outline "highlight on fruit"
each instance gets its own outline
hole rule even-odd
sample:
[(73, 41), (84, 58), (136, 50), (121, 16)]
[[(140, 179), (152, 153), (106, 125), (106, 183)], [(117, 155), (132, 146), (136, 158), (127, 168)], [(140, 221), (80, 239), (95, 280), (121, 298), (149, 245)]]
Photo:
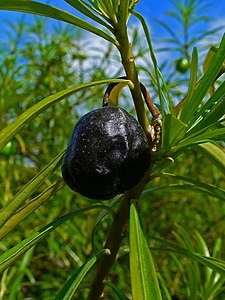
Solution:
[(188, 71), (189, 67), (190, 63), (189, 65), (189, 60), (186, 58), (181, 58), (177, 60), (176, 61), (176, 70), (179, 72), (184, 74), (185, 73)]

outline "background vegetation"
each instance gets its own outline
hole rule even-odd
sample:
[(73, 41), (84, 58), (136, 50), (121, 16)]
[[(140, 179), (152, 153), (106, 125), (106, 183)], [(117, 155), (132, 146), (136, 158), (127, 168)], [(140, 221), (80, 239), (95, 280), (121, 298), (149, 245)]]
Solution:
[[(0, 186), (2, 217), (12, 203), (20, 203), (2, 224), (0, 248), (2, 255), (0, 261), (1, 278), (0, 285), (0, 299), (54, 299), (69, 277), (95, 253), (103, 249), (114, 215), (107, 212), (106, 202), (94, 204), (92, 200), (82, 197), (65, 186), (61, 178), (59, 153), (65, 148), (74, 126), (81, 115), (101, 105), (106, 83), (95, 85), (81, 89), (53, 105), (44, 107), (35, 117), (24, 125), (19, 116), (41, 102), (45, 98), (67, 89), (91, 82), (112, 78), (124, 75), (124, 67), (121, 63), (118, 51), (112, 44), (104, 41), (96, 45), (93, 37), (73, 25), (58, 23), (52, 26), (48, 19), (35, 17), (31, 25), (21, 21), (7, 23), (0, 47), (0, 96), (1, 138), (7, 136), (6, 128), (10, 128), (9, 134), (0, 154)], [(225, 168), (224, 133), (205, 138), (203, 142), (214, 142), (199, 145), (199, 140), (185, 148), (179, 148), (179, 156), (167, 151), (160, 153), (162, 162), (168, 155), (168, 162), (173, 160), (162, 173), (158, 167), (143, 192), (139, 206), (140, 214), (157, 272), (162, 299), (224, 299), (225, 295), (224, 231), (225, 225), (225, 183), (224, 178)], [(202, 1), (178, 1), (166, 18), (174, 18), (180, 29), (179, 35), (168, 26), (166, 21), (158, 20), (153, 26), (163, 26), (166, 36), (151, 42), (161, 46), (155, 49), (155, 54), (166, 53), (166, 59), (160, 61), (159, 66), (163, 80), (160, 86), (161, 94), (158, 93), (157, 75), (150, 55), (149, 44), (143, 40), (143, 30), (139, 25), (131, 24), (129, 28), (129, 36), (139, 76), (148, 89), (155, 105), (163, 111), (160, 95), (165, 97), (168, 105), (175, 107), (180, 100), (184, 98), (193, 86), (189, 83), (195, 77), (194, 85), (210, 67), (210, 55), (216, 54), (222, 37), (219, 33), (221, 28), (198, 34), (191, 29), (198, 22), (210, 22), (207, 12), (202, 9)], [(120, 247), (116, 262), (112, 267), (104, 292), (104, 299), (131, 299), (132, 280), (129, 274), (129, 237), (127, 233)], [(220, 103), (220, 111), (224, 112), (225, 100), (224, 74), (209, 86), (198, 108), (204, 118), (201, 108), (205, 108), (205, 114), (214, 110), (218, 116), (218, 103)], [(91, 203), (96, 206), (79, 214), (49, 231), (46, 237), (33, 245), (32, 241), (34, 233), (39, 232), (40, 228), (66, 214), (89, 206)], [(81, 283), (75, 294), (73, 299), (87, 299), (88, 289), (96, 271), (94, 266)], [(132, 114), (136, 115), (135, 106), (131, 99), (129, 91), (125, 88), (119, 104)], [(224, 130), (223, 112), (218, 120), (214, 117), (204, 126), (212, 130)], [(199, 48), (199, 61), (193, 49), (201, 39), (205, 46)], [(209, 36), (218, 34), (218, 43), (211, 46)], [(187, 64), (181, 69), (177, 64), (182, 59), (187, 59)], [(202, 259), (206, 256), (213, 256), (215, 260), (210, 260), (211, 266)], [(108, 206), (114, 209), (118, 203), (117, 197)], [(220, 75), (224, 72), (224, 65), (220, 64), (217, 68)], [(174, 128), (182, 125), (172, 119)], [(8, 126), (17, 123), (18, 130)], [(16, 245), (22, 255), (17, 257)], [(218, 89), (220, 94), (212, 99)], [(207, 103), (212, 105), (203, 107)]]

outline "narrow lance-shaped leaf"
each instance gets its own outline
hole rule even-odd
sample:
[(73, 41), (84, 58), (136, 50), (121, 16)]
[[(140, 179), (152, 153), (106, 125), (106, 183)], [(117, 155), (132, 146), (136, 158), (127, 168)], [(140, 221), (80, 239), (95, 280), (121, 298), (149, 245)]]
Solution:
[[(216, 47), (212, 46), (214, 47), (211, 47), (206, 55), (206, 56), (203, 62), (203, 71), (205, 74), (208, 69), (214, 58), (217, 51)], [(212, 85), (209, 90), (210, 94), (213, 95), (215, 88), (215, 84), (212, 84)]]
[(161, 113), (164, 119), (164, 117), (167, 109), (167, 112), (172, 113), (172, 104), (169, 100), (169, 104), (165, 101), (164, 100), (161, 89), (160, 82), (160, 73), (158, 69), (158, 65), (157, 62), (152, 45), (149, 30), (147, 24), (143, 16), (139, 13), (132, 11), (130, 11), (133, 15), (139, 19), (143, 28), (148, 45), (155, 72), (156, 82), (160, 104), (161, 109)]
[(209, 67), (207, 71), (204, 75), (196, 90), (194, 91), (193, 95), (188, 103), (184, 107), (181, 113), (181, 120), (185, 123), (191, 125), (195, 122), (195, 117), (191, 118), (193, 117), (198, 107), (201, 103), (204, 98), (210, 87), (213, 83), (217, 76), (225, 59), (225, 35), (224, 35), (217, 53), (214, 59)]
[(63, 287), (59, 292), (56, 297), (55, 300), (62, 300), (60, 299), (67, 300), (72, 299), (72, 298), (76, 291), (79, 286), (79, 284), (95, 263), (103, 254), (109, 254), (110, 256), (110, 250), (108, 249), (103, 249), (94, 255), (83, 264), (67, 281)]
[(97, 35), (114, 44), (117, 44), (116, 40), (112, 37), (103, 31), (91, 24), (87, 22), (82, 19), (75, 16), (65, 11), (52, 6), (33, 1), (25, 0), (22, 1), (18, 0), (8, 0), (6, 1), (1, 1), (0, 4), (0, 10), (5, 10), (18, 11), (33, 14), (52, 18), (58, 20), (66, 22), (84, 29)]
[(183, 140), (170, 150), (172, 150), (172, 152), (176, 152), (176, 151), (181, 149), (187, 147), (197, 144), (208, 142), (213, 141), (211, 142), (218, 140), (225, 141), (225, 128), (218, 128), (220, 129), (216, 129), (208, 131), (204, 133), (200, 134), (196, 136), (191, 136)]
[(97, 81), (89, 83), (82, 84), (72, 88), (66, 89), (55, 94), (45, 98), (34, 105), (28, 109), (17, 118), (14, 122), (10, 124), (6, 127), (0, 132), (0, 149), (22, 128), (31, 120), (37, 116), (38, 114), (52, 106), (63, 99), (72, 95), (75, 93), (87, 88), (90, 87), (107, 83), (116, 82), (118, 83), (123, 82), (129, 84), (130, 82), (129, 80), (115, 79), (107, 79), (105, 80)]
[(50, 174), (54, 172), (54, 171), (59, 165), (60, 164), (65, 151), (63, 151), (59, 154), (44, 168), (33, 178), (23, 187), (7, 205), (0, 210), (0, 227), (2, 227), (5, 223), (16, 211), (32, 194), (36, 189)]
[(98, 1), (99, 3), (99, 7), (102, 14), (106, 16), (104, 17), (107, 18), (112, 25), (117, 24), (117, 18), (114, 10), (114, 6), (112, 5), (111, 1), (98, 0), (100, 1)]
[(120, 291), (118, 287), (113, 284), (109, 282), (107, 284), (112, 290), (114, 294), (117, 298), (117, 300), (129, 300), (129, 298), (128, 298)]
[[(155, 177), (170, 178), (174, 180), (184, 181), (193, 184), (190, 186), (190, 190), (191, 189), (195, 187), (201, 191), (205, 190), (205, 192), (210, 193), (210, 195), (225, 201), (225, 190), (222, 189), (195, 179), (188, 177), (170, 173), (162, 172), (160, 173), (152, 174), (152, 177)], [(151, 191), (155, 189), (166, 188), (173, 188), (173, 186), (169, 185), (167, 186), (157, 187), (150, 189)]]
[[(195, 90), (196, 90), (196, 86), (198, 67), (198, 51), (196, 47), (193, 49), (191, 62), (190, 69), (190, 77), (187, 95), (186, 96), (185, 98), (181, 100), (182, 106), (183, 104), (183, 108), (181, 111), (180, 118), (183, 122), (187, 124), (189, 121), (189, 117), (186, 112), (187, 111), (191, 109), (190, 105), (191, 105), (192, 98)], [(178, 105), (179, 107), (179, 102)]]
[(93, 8), (87, 3), (81, 0), (66, 0), (67, 4), (68, 3), (76, 9), (78, 10), (86, 16), (87, 16), (98, 23), (102, 25), (111, 31), (113, 30), (111, 26), (106, 23), (92, 11)]
[[(202, 129), (207, 127), (216, 122), (224, 115), (225, 109), (225, 82), (223, 82), (219, 87), (213, 94), (211, 98), (206, 102), (198, 114), (197, 113), (195, 118), (198, 122), (190, 131), (189, 130), (185, 136), (186, 137), (192, 135), (192, 134), (197, 132)], [(203, 118), (201, 119), (198, 121), (199, 118)]]
[(186, 131), (185, 130), (187, 127), (187, 125), (185, 124), (173, 115), (169, 114), (167, 114), (164, 120), (162, 145), (163, 149), (166, 151), (176, 144), (180, 139), (182, 137), (182, 133)]
[(183, 192), (187, 190), (188, 191), (204, 193), (208, 196), (214, 197), (220, 200), (225, 201), (225, 198), (218, 195), (202, 188), (194, 185), (192, 184), (170, 184), (165, 186), (161, 185), (161, 186), (148, 189), (143, 192), (143, 197), (147, 198), (147, 197), (151, 196), (153, 192), (161, 190), (176, 191), (180, 190)]
[(154, 264), (148, 245), (145, 234), (142, 229), (137, 211), (134, 202), (132, 202), (130, 208), (130, 265), (131, 279), (132, 291), (133, 299), (146, 300), (148, 299), (161, 300), (161, 296), (158, 281), (156, 272)]
[(185, 257), (187, 257), (202, 264), (220, 274), (225, 277), (225, 262), (221, 260), (213, 258), (214, 257), (207, 257), (198, 253), (192, 251), (186, 248), (182, 247), (179, 246), (168, 241), (155, 237), (151, 238), (163, 244), (164, 247), (162, 251), (175, 252)]
[(204, 155), (205, 155), (208, 160), (216, 166), (225, 174), (225, 149), (218, 145), (219, 144), (211, 143), (204, 143), (206, 144), (202, 144), (194, 146), (194, 150), (195, 149)]
[(29, 237), (25, 239), (12, 248), (10, 249), (0, 256), (0, 272), (2, 272), (15, 261), (19, 258), (18, 257), (32, 247), (47, 236), (50, 232), (54, 230), (59, 226), (68, 220), (81, 213), (92, 209), (96, 209), (100, 208), (105, 209), (109, 208), (105, 205), (101, 204), (94, 204), (89, 206), (73, 211), (58, 218), (54, 221), (48, 224), (35, 233), (33, 234)]
[(65, 185), (63, 181), (59, 182), (56, 182), (50, 186), (40, 194), (38, 196), (31, 200), (26, 204), (15, 212), (6, 222), (0, 229), (0, 240), (1, 240), (13, 229), (22, 221), (35, 210), (39, 207), (45, 202), (54, 194), (60, 189), (64, 187)]

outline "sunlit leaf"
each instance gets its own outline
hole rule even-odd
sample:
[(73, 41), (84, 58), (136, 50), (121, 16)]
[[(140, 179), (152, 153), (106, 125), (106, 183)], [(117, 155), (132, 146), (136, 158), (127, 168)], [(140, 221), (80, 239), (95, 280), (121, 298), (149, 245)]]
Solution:
[(171, 149), (173, 153), (181, 149), (192, 146), (193, 145), (209, 142), (218, 141), (218, 140), (225, 141), (225, 128), (220, 128), (218, 129), (210, 130), (206, 132), (202, 133), (201, 133), (198, 135), (194, 135), (187, 138), (178, 143), (179, 144), (175, 146)]
[(181, 247), (168, 241), (155, 237), (151, 238), (163, 244), (164, 248), (164, 251), (168, 251), (169, 252), (171, 251), (181, 255), (189, 258), (204, 265), (205, 266), (210, 268), (223, 276), (225, 276), (225, 262), (221, 260), (213, 258), (214, 257), (208, 257), (195, 252), (189, 250), (189, 249)]
[(112, 28), (106, 23), (101, 19), (103, 18), (98, 17), (96, 13), (93, 12), (93, 8), (87, 3), (85, 1), (77, 0), (66, 0), (67, 4), (68, 3), (76, 9), (78, 10), (86, 16), (87, 16), (98, 23), (104, 26), (110, 30), (112, 31)]
[(153, 49), (149, 31), (147, 24), (143, 16), (139, 13), (132, 11), (131, 12), (132, 14), (139, 19), (143, 28), (148, 45), (151, 58), (154, 66), (156, 81), (156, 83), (158, 91), (159, 101), (160, 101), (161, 113), (164, 118), (167, 109), (168, 114), (169, 113), (173, 112), (172, 111), (171, 103), (169, 103), (165, 102), (163, 97), (162, 95), (160, 83), (160, 77), (158, 69), (158, 65), (155, 54)]
[(206, 156), (209, 161), (216, 166), (225, 174), (225, 149), (217, 144), (213, 143), (203, 143), (205, 144), (201, 144), (194, 146), (195, 149)]
[(37, 116), (39, 114), (63, 99), (72, 95), (75, 93), (87, 88), (94, 86), (113, 82), (117, 82), (118, 83), (122, 82), (127, 83), (127, 84), (131, 82), (129, 80), (115, 79), (107, 79), (105, 80), (97, 81), (83, 84), (79, 85), (78, 86), (61, 91), (42, 100), (28, 109), (17, 118), (14, 122), (10, 124), (6, 127), (0, 132), (0, 149), (22, 128), (31, 120)]
[(112, 43), (116, 44), (116, 41), (109, 35), (103, 31), (96, 27), (90, 23), (87, 22), (82, 19), (75, 16), (65, 11), (52, 6), (33, 1), (25, 0), (22, 1), (18, 0), (7, 0), (7, 2), (5, 1), (1, 1), (0, 4), (0, 10), (5, 10), (18, 11), (33, 14), (51, 18), (65, 22), (77, 26), (95, 34), (103, 38)]
[(134, 203), (131, 203), (130, 212), (130, 267), (131, 277), (132, 291), (133, 299), (155, 299), (153, 300), (162, 299), (159, 287), (158, 282), (157, 276), (154, 264), (148, 245), (145, 234), (141, 226), (138, 214)]
[(225, 59), (225, 35), (224, 35), (217, 53), (214, 59), (210, 65), (207, 71), (204, 75), (201, 81), (198, 86), (195, 90), (189, 101), (186, 102), (185, 105), (182, 110), (181, 115), (181, 120), (185, 123), (189, 123), (187, 124), (192, 125), (195, 119), (194, 118), (192, 119), (199, 105), (200, 105), (204, 98), (210, 87), (213, 83), (217, 76)]
[(213, 94), (211, 98), (205, 103), (200, 111), (196, 114), (195, 119), (199, 122), (188, 132), (187, 132), (186, 136), (189, 136), (203, 129), (208, 127), (216, 122), (222, 118), (224, 114), (225, 110), (225, 82), (223, 82), (219, 87)]
[(163, 148), (165, 151), (172, 147), (173, 146), (181, 139), (184, 132), (186, 131), (187, 125), (185, 124), (174, 116), (170, 114), (165, 116), (164, 124), (163, 129), (164, 127), (163, 134), (163, 141), (162, 139)]
[[(157, 177), (170, 178), (173, 180), (177, 180), (187, 182), (192, 184), (190, 185), (180, 185), (180, 189), (186, 189), (204, 191), (209, 194), (209, 195), (219, 199), (225, 201), (225, 190), (224, 190), (213, 185), (208, 184), (201, 181), (197, 179), (170, 173), (162, 172), (157, 174), (157, 173), (152, 175), (152, 177)], [(164, 186), (154, 187), (150, 189), (151, 191), (159, 189), (177, 189), (175, 188), (179, 189), (179, 184), (173, 185), (169, 184), (171, 185)], [(147, 193), (148, 189), (144, 192)]]
[(48, 187), (48, 188), (39, 195), (33, 199), (31, 200), (12, 215), (0, 229), (0, 240), (2, 239), (13, 229), (22, 221), (35, 210), (39, 207), (45, 202), (60, 189), (64, 187), (65, 184), (62, 180), (61, 182), (57, 182)]
[(48, 224), (35, 233), (33, 234), (29, 237), (25, 239), (12, 248), (7, 251), (0, 256), (0, 272), (4, 271), (5, 269), (15, 261), (16, 261), (18, 257), (36, 244), (47, 236), (50, 232), (54, 230), (60, 225), (77, 215), (81, 214), (83, 212), (93, 209), (100, 208), (104, 208), (108, 206), (101, 204), (94, 204), (89, 206), (73, 211), (58, 218), (54, 221)]
[[(192, 54), (190, 69), (190, 77), (187, 95), (186, 96), (182, 101), (183, 101), (183, 107), (180, 113), (180, 120), (186, 124), (188, 124), (193, 113), (191, 105), (193, 95), (196, 89), (197, 76), (198, 68), (198, 52), (197, 48), (194, 48)], [(191, 114), (190, 112), (191, 110)]]
[(42, 182), (52, 173), (54, 172), (54, 171), (60, 164), (65, 151), (63, 151), (58, 155), (44, 168), (33, 178), (19, 191), (11, 201), (7, 203), (7, 205), (0, 210), (0, 227), (2, 227), (8, 219), (9, 218), (14, 214), (21, 205), (23, 205), (26, 200), (28, 200), (29, 196), (33, 194), (37, 187), (39, 187)]

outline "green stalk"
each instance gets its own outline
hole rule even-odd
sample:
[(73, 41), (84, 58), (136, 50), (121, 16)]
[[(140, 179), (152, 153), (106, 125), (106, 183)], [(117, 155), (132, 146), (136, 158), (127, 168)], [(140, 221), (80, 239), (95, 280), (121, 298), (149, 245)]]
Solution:
[(130, 204), (131, 200), (139, 200), (140, 197), (145, 186), (149, 179), (149, 175), (147, 173), (146, 176), (132, 189), (126, 193), (125, 193), (123, 197), (119, 208), (113, 220), (110, 232), (109, 232), (106, 243), (104, 247), (110, 250), (111, 255), (105, 254), (99, 259), (97, 266), (97, 270), (96, 275), (91, 287), (89, 294), (88, 300), (99, 300), (103, 292), (105, 285), (104, 281), (105, 281), (116, 259), (116, 256), (119, 250), (120, 245), (126, 233), (129, 219)]
[(100, 259), (97, 265), (97, 272), (94, 280), (92, 284), (88, 299), (89, 300), (98, 300), (102, 294), (105, 286), (104, 282), (110, 272), (111, 268), (115, 261), (119, 248), (121, 242), (127, 229), (127, 225), (129, 217), (129, 201), (125, 195), (121, 203), (118, 211), (114, 218), (105, 246), (110, 250), (111, 255), (103, 255)]
[(132, 47), (129, 41), (129, 40), (126, 28), (124, 30), (118, 29), (115, 30), (115, 36), (119, 44), (118, 49), (120, 53), (122, 61), (123, 66), (127, 77), (133, 84), (133, 85), (130, 89), (134, 103), (137, 114), (138, 120), (145, 132), (147, 136), (149, 135), (148, 131), (149, 123), (146, 114), (143, 101), (141, 94), (140, 85), (136, 68), (134, 58), (132, 51)]

